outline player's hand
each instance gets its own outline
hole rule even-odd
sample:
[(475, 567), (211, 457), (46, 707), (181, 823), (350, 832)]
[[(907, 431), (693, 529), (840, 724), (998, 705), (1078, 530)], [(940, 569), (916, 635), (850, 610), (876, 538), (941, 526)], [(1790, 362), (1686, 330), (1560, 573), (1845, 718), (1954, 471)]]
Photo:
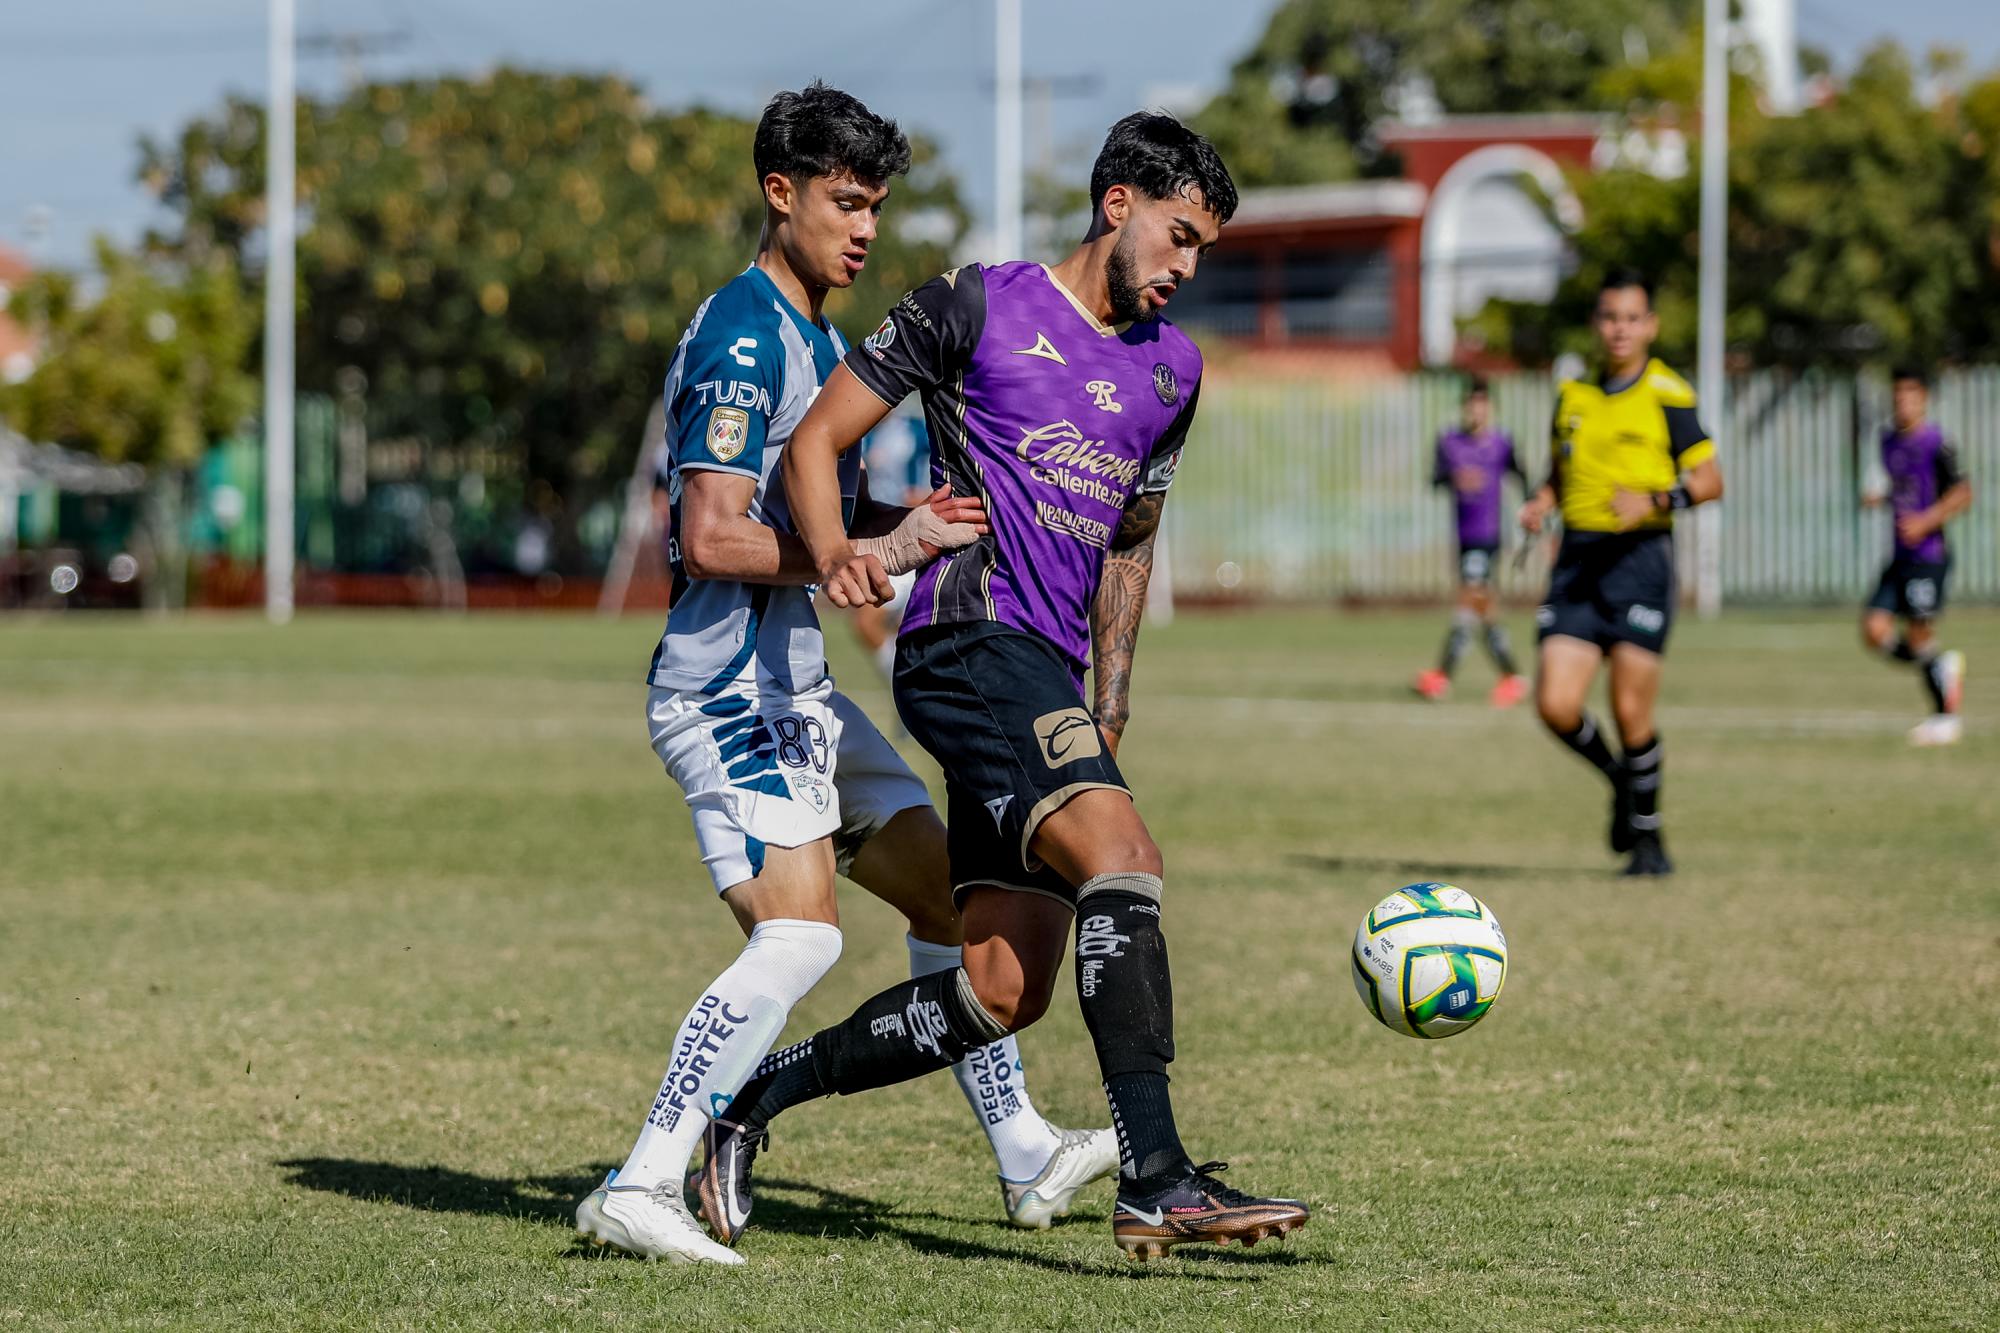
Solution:
[(1553, 507), (1552, 503), (1540, 496), (1536, 496), (1523, 503), (1518, 511), (1517, 520), (1520, 527), (1529, 534), (1539, 534), (1542, 530), (1547, 518)]
[(956, 549), (970, 544), (991, 532), (983, 498), (978, 496), (955, 497), (948, 483), (934, 490), (922, 503), (937, 522), (949, 530), (941, 535), (943, 539), (935, 542), (925, 533), (926, 558), (934, 558), (944, 550)]
[(1903, 516), (1895, 521), (1899, 538), (1906, 545), (1914, 545), (1932, 534), (1937, 528), (1923, 512)]
[(1622, 488), (1614, 491), (1611, 501), (1611, 507), (1619, 522), (1619, 530), (1629, 530), (1657, 512), (1652, 496), (1646, 493), (1629, 491)]
[(844, 608), (883, 605), (893, 597), (893, 588), (880, 560), (873, 555), (856, 553), (850, 550), (847, 555), (830, 562), (821, 568), (821, 588), (834, 606)]
[(892, 576), (911, 572), (937, 558), (942, 552), (967, 546), (989, 533), (983, 501), (977, 497), (954, 498), (948, 485), (931, 493), (923, 504), (910, 509), (889, 533), (878, 537), (854, 538), (850, 544), (855, 555), (875, 558), (885, 572)]

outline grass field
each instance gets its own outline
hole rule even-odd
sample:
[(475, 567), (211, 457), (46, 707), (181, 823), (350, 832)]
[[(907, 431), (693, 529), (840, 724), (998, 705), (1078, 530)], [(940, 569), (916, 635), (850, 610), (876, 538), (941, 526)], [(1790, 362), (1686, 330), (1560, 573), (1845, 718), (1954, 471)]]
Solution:
[[(2000, 670), (2000, 616), (1964, 611), (1946, 623), (1973, 663), (1968, 740), (1954, 751), (1910, 751), (1901, 734), (1920, 714), (1917, 682), (1861, 655), (1847, 615), (1735, 617), (1678, 631), (1663, 714), (1674, 881), (1633, 886), (1611, 875), (1596, 779), (1518, 713), (1484, 708), (1485, 665), (1470, 661), (1464, 702), (1408, 703), (1402, 683), (1435, 650), (1442, 615), (1194, 614), (1147, 632), (1125, 765), (1166, 852), (1179, 1023), (1178, 1111), (1192, 1151), (1232, 1162), (1232, 1182), (1313, 1201), (1314, 1223), (1282, 1247), (1194, 1253), (1135, 1269), (1110, 1244), (1105, 1186), (1050, 1234), (1005, 1229), (987, 1151), (948, 1078), (800, 1109), (779, 1122), (742, 1270), (690, 1270), (595, 1258), (573, 1244), (572, 1205), (624, 1151), (661, 1072), (674, 1023), (738, 938), (699, 873), (678, 796), (644, 743), (639, 678), (657, 628), (648, 620), (308, 617), (281, 633), (248, 619), (0, 622), (0, 1325), (33, 1327), (1218, 1328), (1992, 1328), (2000, 1324), (2000, 742), (1981, 669)], [(1350, 989), (1345, 952), (1359, 914), (1393, 887), (1449, 877), (1492, 903), (1514, 946), (1508, 990), (1478, 1032), (1419, 1044), (1374, 1026)], [(794, 1017), (793, 1035), (835, 1019), (906, 966), (897, 920), (851, 892), (843, 962)], [(1103, 1121), (1089, 1049), (1066, 981), (1051, 1019), (1023, 1038), (1038, 1102), (1064, 1124)], [(871, 712), (887, 701), (838, 632), (841, 675)]]

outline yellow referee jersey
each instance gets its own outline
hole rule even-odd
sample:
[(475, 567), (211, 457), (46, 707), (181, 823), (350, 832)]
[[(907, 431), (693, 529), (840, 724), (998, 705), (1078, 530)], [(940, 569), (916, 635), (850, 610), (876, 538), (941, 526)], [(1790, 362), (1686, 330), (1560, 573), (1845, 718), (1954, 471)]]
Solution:
[[(1696, 395), (1688, 382), (1653, 358), (1634, 382), (1612, 393), (1596, 382), (1565, 381), (1559, 389), (1552, 438), (1552, 474), (1565, 527), (1574, 532), (1615, 532), (1621, 528), (1610, 501), (1617, 489), (1648, 494), (1672, 488), (1681, 473), (1714, 456), (1715, 446), (1696, 416)], [(1640, 530), (1671, 528), (1672, 511), (1658, 512), (1639, 523)]]

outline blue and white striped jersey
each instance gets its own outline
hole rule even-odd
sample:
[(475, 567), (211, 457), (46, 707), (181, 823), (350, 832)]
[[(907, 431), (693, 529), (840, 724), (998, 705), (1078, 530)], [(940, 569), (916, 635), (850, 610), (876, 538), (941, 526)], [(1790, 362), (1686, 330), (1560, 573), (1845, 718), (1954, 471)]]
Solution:
[[(665, 383), (666, 447), (663, 464), (673, 508), (669, 555), (674, 588), (668, 622), (651, 663), (649, 680), (661, 688), (715, 693), (755, 662), (757, 676), (790, 693), (808, 689), (826, 676), (824, 643), (813, 605), (814, 589), (688, 578), (680, 554), (680, 502), (687, 472), (705, 470), (738, 473), (758, 480), (748, 516), (786, 533), (793, 530), (777, 467), (783, 446), (847, 348), (836, 330), (813, 322), (787, 302), (767, 275), (754, 265), (703, 302), (683, 336)], [(842, 492), (850, 516), (861, 476), (861, 449), (851, 449), (839, 463)]]

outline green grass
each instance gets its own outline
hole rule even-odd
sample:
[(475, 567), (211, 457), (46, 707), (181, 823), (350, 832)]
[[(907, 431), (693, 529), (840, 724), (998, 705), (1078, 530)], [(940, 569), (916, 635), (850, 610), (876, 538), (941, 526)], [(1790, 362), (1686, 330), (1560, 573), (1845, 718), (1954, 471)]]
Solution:
[[(1967, 610), (1946, 621), (1975, 667), (1967, 743), (1950, 752), (1907, 749), (1918, 684), (1859, 652), (1848, 615), (1731, 618), (1679, 630), (1662, 715), (1674, 881), (1634, 887), (1610, 874), (1597, 781), (1519, 713), (1484, 708), (1485, 665), (1468, 663), (1463, 701), (1425, 708), (1402, 693), (1444, 629), (1441, 615), (1195, 614), (1147, 633), (1126, 766), (1166, 854), (1179, 1021), (1178, 1112), (1192, 1150), (1232, 1161), (1232, 1181), (1313, 1201), (1314, 1223), (1283, 1246), (1180, 1256), (1136, 1269), (1110, 1245), (1104, 1186), (1050, 1234), (1004, 1229), (985, 1147), (948, 1078), (800, 1109), (781, 1122), (740, 1271), (694, 1271), (590, 1257), (572, 1243), (572, 1203), (628, 1146), (682, 1011), (737, 941), (696, 863), (679, 798), (642, 739), (640, 675), (656, 628), (647, 620), (308, 617), (282, 633), (245, 619), (9, 621), (0, 626), (0, 1326), (120, 1327), (1254, 1328), (1993, 1327), (2000, 1322), (2000, 888), (2000, 731), (1980, 715), (2000, 617)], [(1508, 989), (1480, 1030), (1444, 1044), (1411, 1042), (1375, 1026), (1352, 993), (1344, 955), (1361, 912), (1402, 882), (1450, 877), (1492, 903), (1514, 946)], [(844, 960), (793, 1018), (794, 1035), (835, 1019), (906, 966), (897, 919), (849, 891)], [(1089, 1048), (1066, 983), (1053, 1016), (1024, 1039), (1038, 1102), (1064, 1124), (1102, 1122)], [(887, 702), (838, 631), (841, 674), (871, 711)]]

